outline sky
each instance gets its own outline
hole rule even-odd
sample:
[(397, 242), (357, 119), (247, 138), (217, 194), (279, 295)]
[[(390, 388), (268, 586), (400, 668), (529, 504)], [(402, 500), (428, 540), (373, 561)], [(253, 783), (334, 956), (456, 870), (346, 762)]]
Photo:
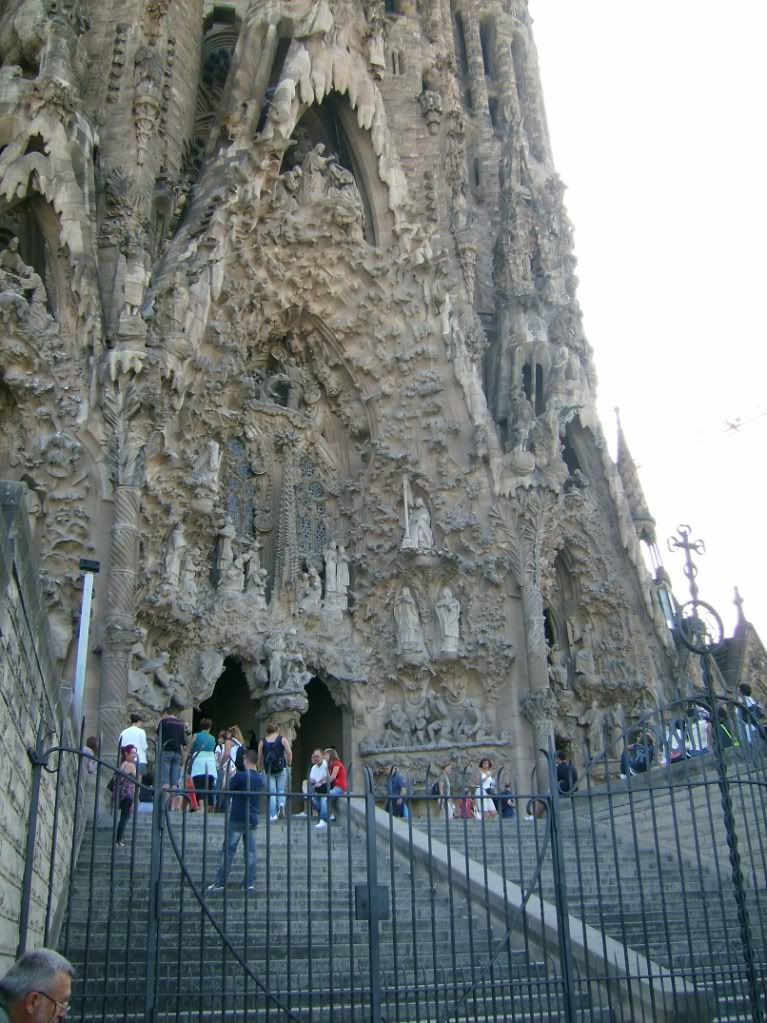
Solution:
[(764, 582), (767, 427), (767, 334), (762, 296), (767, 293), (766, 115), (767, 65), (762, 52), (767, 34), (767, 5), (756, 0), (677, 0), (650, 5), (630, 0), (529, 0), (556, 169), (567, 186), (565, 202), (574, 227), (579, 299), (598, 375), (598, 408), (614, 455), (616, 405), (658, 530), (658, 546), (680, 602), (690, 598), (680, 552), (670, 554), (666, 541), (683, 522), (705, 543), (706, 553), (698, 557), (700, 597), (717, 607), (729, 635), (736, 621), (733, 586), (739, 586), (745, 615), (767, 644), (767, 589)]

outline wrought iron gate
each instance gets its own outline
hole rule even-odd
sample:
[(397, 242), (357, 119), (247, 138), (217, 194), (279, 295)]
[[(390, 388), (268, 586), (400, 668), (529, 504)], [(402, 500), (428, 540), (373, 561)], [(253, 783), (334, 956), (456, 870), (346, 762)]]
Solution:
[[(450, 818), (451, 805), (430, 792), (434, 775), (409, 781), (409, 818), (394, 818), (377, 803), (369, 773), (362, 791), (341, 797), (327, 829), (317, 829), (300, 793), (288, 797), (288, 817), (275, 822), (263, 811), (257, 830), (257, 878), (254, 892), (244, 891), (241, 863), (235, 861), (225, 890), (209, 892), (230, 827), (228, 812), (171, 812), (162, 792), (145, 785), (120, 847), (114, 842), (117, 813), (105, 788), (115, 769), (72, 748), (38, 749), (31, 761), (38, 778), (51, 774), (57, 785), (33, 799), (21, 945), (50, 943), (70, 958), (77, 969), (73, 1017), (82, 1020), (243, 1020), (253, 1012), (276, 1020), (334, 1021), (590, 1020), (763, 1020), (767, 908), (765, 741), (756, 733), (735, 747), (659, 767), (672, 723), (698, 704), (683, 702), (607, 743), (574, 793), (560, 795), (550, 754), (548, 784), (520, 786), (500, 770), (491, 799), (495, 815)], [(49, 863), (34, 862), (35, 832), (41, 817), (68, 840), (53, 844)], [(453, 805), (476, 810), (474, 776), (453, 778)], [(653, 763), (643, 771), (636, 753), (652, 736)], [(33, 876), (47, 876), (47, 899), (36, 897)], [(723, 812), (722, 774), (726, 779), (730, 813)]]

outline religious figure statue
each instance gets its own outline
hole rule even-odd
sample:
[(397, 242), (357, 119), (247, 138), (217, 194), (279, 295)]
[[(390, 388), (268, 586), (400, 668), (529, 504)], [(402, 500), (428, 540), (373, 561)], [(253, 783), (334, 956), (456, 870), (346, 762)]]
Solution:
[(312, 677), (312, 673), (306, 669), (306, 665), (303, 655), (299, 652), (295, 651), (289, 655), (287, 665), (284, 688), (288, 690), (303, 690)]
[(221, 575), (219, 581), (219, 589), (242, 593), (245, 587), (245, 574), (252, 555), (248, 552), (243, 552), (236, 555), (231, 563), (228, 567)]
[(443, 699), (435, 692), (430, 692), (426, 699), (426, 710), (428, 723), (426, 727), (428, 739), (431, 743), (435, 743), (441, 738), (449, 738), (451, 723), (447, 707)]
[(15, 236), (11, 238), (7, 248), (0, 253), (0, 268), (10, 272), (20, 278), (28, 274), (33, 272), (33, 268), (28, 266), (24, 261), (20, 255), (19, 248), (19, 238)]
[(280, 632), (270, 639), (265, 646), (265, 652), (267, 653), (269, 666), (269, 689), (277, 689), (281, 688), (284, 680), (285, 666), (286, 644), (284, 634)]
[(314, 566), (310, 565), (307, 572), (304, 573), (302, 594), (299, 599), (299, 608), (302, 612), (309, 613), (318, 613), (321, 607), (322, 593), (322, 583), (319, 574)]
[(220, 530), (219, 535), (219, 546), (217, 564), (219, 582), (232, 566), (234, 559), (234, 553), (233, 544), (236, 537), (236, 530), (230, 517), (227, 516), (223, 526)]
[(333, 161), (333, 157), (325, 156), (325, 145), (319, 142), (305, 157), (301, 167), (302, 177), (299, 192), (301, 203), (308, 203), (327, 197), (329, 183), (329, 166)]
[(388, 719), (385, 726), (382, 740), (385, 747), (408, 745), (410, 741), (410, 722), (407, 714), (400, 704), (394, 703), (390, 709)]
[(180, 603), (194, 606), (196, 599), (197, 592), (196, 575), (200, 553), (199, 548), (186, 548), (182, 561), (179, 579), (179, 599)]
[(550, 683), (555, 690), (562, 690), (567, 688), (568, 678), (568, 672), (561, 649), (554, 645), (549, 652), (549, 666), (548, 670)]
[(405, 496), (406, 506), (406, 523), (404, 536), (400, 546), (402, 550), (406, 549), (424, 551), (431, 551), (433, 547), (433, 538), (430, 515), (423, 499), (418, 496), (412, 504), (408, 498), (409, 487), (407, 486)]
[(182, 559), (188, 545), (185, 540), (182, 524), (178, 521), (174, 527), (169, 538), (165, 558), (165, 582), (170, 588), (175, 590), (178, 585)]
[(460, 636), (460, 617), (461, 607), (460, 603), (449, 588), (443, 588), (435, 609), (438, 621), (440, 634), (440, 645), (439, 652), (443, 654), (454, 654), (458, 652), (458, 648)]
[(213, 490), (217, 490), (219, 473), (221, 462), (221, 451), (220, 446), (215, 440), (211, 439), (207, 443), (204, 449), (195, 461), (190, 479), (192, 484)]
[(515, 411), (515, 449), (524, 451), (528, 449), (530, 433), (535, 416), (532, 405), (522, 388), (518, 388), (514, 403)]
[(464, 741), (471, 741), (479, 739), (483, 727), (481, 716), (479, 710), (474, 702), (470, 697), (466, 697), (463, 702), (463, 716), (456, 723), (455, 731), (456, 737)]
[(299, 409), (307, 381), (307, 375), (305, 370), (299, 366), (295, 357), (290, 356), (287, 361), (284, 371), (288, 384), (286, 403), (287, 408), (293, 410)]
[(139, 316), (145, 293), (151, 275), (148, 266), (147, 254), (142, 243), (138, 240), (133, 240), (129, 243), (125, 256), (125, 268), (123, 282), (124, 315)]
[(580, 645), (575, 654), (575, 671), (577, 675), (594, 676), (596, 672), (593, 647), (593, 626), (589, 621), (584, 625), (580, 640)]
[(344, 545), (340, 544), (337, 547), (336, 576), (336, 589), (340, 597), (342, 597), (345, 606), (348, 599), (348, 591), (350, 583), (349, 560), (348, 555), (346, 554)]
[(398, 654), (422, 655), (426, 652), (420, 619), (414, 596), (409, 587), (405, 586), (400, 592), (394, 606), (394, 615), (397, 626), (397, 650)]
[(327, 597), (331, 594), (335, 594), (338, 590), (338, 555), (336, 542), (331, 542), (324, 553), (325, 569), (325, 596)]
[(592, 759), (603, 750), (603, 723), (604, 719), (602, 711), (597, 707), (597, 699), (594, 697), (590, 708), (584, 712), (578, 720), (578, 724), (585, 728), (589, 751)]

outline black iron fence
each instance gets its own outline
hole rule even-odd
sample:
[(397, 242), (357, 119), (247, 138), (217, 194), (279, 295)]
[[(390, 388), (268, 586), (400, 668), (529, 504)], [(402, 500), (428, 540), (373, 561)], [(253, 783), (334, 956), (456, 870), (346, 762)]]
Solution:
[[(520, 786), (504, 770), (494, 773), (492, 791), (479, 792), (477, 777), (455, 774), (449, 800), (431, 792), (436, 775), (406, 781), (407, 818), (389, 815), (367, 772), (361, 788), (336, 799), (324, 829), (302, 793), (289, 794), (285, 819), (272, 820), (260, 796), (253, 877), (246, 871), (247, 832), (224, 798), (221, 812), (170, 808), (167, 792), (144, 786), (127, 816), (106, 789), (115, 769), (72, 749), (39, 750), (32, 771), (80, 775), (75, 805), (54, 795), (54, 814), (76, 819), (71, 847), (57, 852), (71, 865), (63, 895), (45, 908), (45, 940), (69, 957), (77, 969), (73, 1018), (84, 1020), (243, 1020), (255, 1011), (268, 1020), (444, 1023), (466, 1020), (713, 1020), (763, 1020), (767, 941), (767, 809), (765, 741), (760, 724), (748, 730), (738, 708), (730, 710), (733, 746), (712, 743), (707, 713), (719, 728), (718, 710), (698, 701), (685, 702), (605, 736), (584, 775), (568, 795), (558, 791), (553, 755), (547, 752), (547, 778)], [(223, 852), (242, 833), (226, 879), (219, 873)], [(681, 721), (682, 757), (670, 729)], [(121, 814), (126, 828), (116, 844)]]

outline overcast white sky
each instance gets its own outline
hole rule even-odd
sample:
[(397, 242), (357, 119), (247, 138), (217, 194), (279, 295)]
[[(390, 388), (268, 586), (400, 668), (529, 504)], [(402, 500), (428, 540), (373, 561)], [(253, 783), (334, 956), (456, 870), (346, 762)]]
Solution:
[(717, 606), (729, 633), (734, 625), (733, 586), (739, 585), (746, 613), (767, 644), (767, 599), (764, 586), (767, 425), (767, 344), (763, 295), (767, 294), (767, 219), (766, 186), (767, 6), (762, 0), (676, 0), (652, 5), (624, 0), (529, 0), (556, 167), (568, 188), (565, 199), (574, 226), (580, 301), (598, 372), (600, 413), (614, 453), (614, 409), (617, 405), (658, 529), (659, 544), (680, 601), (688, 598), (679, 553), (669, 554), (665, 542), (679, 523), (689, 523), (708, 551), (699, 561), (701, 598)]

